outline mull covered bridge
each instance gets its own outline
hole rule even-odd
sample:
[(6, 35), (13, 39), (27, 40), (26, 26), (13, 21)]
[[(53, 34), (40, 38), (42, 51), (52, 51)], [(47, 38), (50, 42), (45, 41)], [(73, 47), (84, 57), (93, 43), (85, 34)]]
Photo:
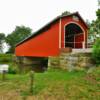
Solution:
[(87, 48), (87, 38), (88, 34), (87, 32), (88, 28), (87, 25), (82, 18), (78, 12), (67, 15), (62, 15), (57, 17), (44, 26), (40, 29), (34, 33), (29, 37), (24, 40), (23, 41), (16, 45), (15, 52), (16, 56), (33, 57), (44, 57), (55, 56), (59, 56), (61, 52), (61, 51), (65, 49), (66, 53), (68, 51), (67, 48), (78, 49)]
[(77, 11), (76, 13), (74, 13), (64, 16), (61, 15), (54, 19), (43, 27), (34, 33), (29, 37), (18, 44), (17, 45), (15, 51), (16, 56), (27, 56), (40, 57), (57, 56), (60, 54), (60, 50), (61, 48), (65, 48), (69, 47), (78, 49), (81, 48), (86, 48), (87, 46), (87, 30), (88, 28), (86, 24), (82, 18)]

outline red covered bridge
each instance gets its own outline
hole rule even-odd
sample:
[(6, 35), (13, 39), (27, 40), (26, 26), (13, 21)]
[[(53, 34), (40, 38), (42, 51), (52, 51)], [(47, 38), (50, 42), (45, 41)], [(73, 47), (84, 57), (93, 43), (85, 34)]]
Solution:
[(64, 16), (61, 15), (54, 19), (43, 27), (37, 31), (29, 37), (18, 44), (17, 45), (15, 49), (16, 56), (28, 56), (37, 57), (41, 57), (56, 56), (60, 54), (60, 49), (63, 48), (69, 47), (77, 49), (82, 48), (86, 48), (87, 46), (87, 32), (88, 28), (86, 24), (78, 12), (74, 13)]

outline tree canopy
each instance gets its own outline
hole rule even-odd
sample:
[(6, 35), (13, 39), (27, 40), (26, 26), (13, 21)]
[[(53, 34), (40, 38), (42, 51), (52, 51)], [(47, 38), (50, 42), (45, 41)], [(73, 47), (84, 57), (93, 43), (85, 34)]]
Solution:
[(4, 33), (0, 33), (0, 53), (4, 52), (3, 51), (3, 45), (5, 38), (5, 34)]
[(97, 19), (92, 21), (92, 22), (89, 26), (89, 39), (94, 41), (95, 40), (98, 38), (100, 38), (100, 0), (98, 0), (98, 10), (96, 12)]
[(70, 12), (68, 11), (64, 11), (62, 14), (62, 16), (65, 16), (70, 14)]
[(32, 31), (33, 30), (28, 27), (22, 26), (16, 26), (15, 30), (11, 33), (8, 35), (7, 36), (5, 40), (9, 47), (8, 53), (9, 52), (10, 53), (14, 53), (15, 48), (16, 44), (20, 42), (24, 39), (30, 35), (31, 35)]
[(99, 64), (100, 64), (100, 38), (98, 38), (95, 43), (93, 47), (93, 51), (92, 56), (96, 63)]

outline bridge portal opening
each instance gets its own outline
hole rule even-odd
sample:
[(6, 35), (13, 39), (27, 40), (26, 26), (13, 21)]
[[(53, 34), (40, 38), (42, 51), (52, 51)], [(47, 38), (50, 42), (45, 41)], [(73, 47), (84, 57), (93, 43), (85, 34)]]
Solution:
[(84, 37), (84, 33), (81, 27), (78, 25), (74, 23), (71, 23), (65, 26), (65, 49), (66, 47), (77, 48), (82, 48), (83, 46)]

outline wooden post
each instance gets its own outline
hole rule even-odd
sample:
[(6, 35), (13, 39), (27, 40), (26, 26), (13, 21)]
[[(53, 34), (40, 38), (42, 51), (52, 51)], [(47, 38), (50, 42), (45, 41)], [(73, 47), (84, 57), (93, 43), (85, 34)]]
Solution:
[(33, 94), (33, 90), (34, 80), (34, 71), (30, 71), (30, 93)]
[(4, 81), (6, 78), (6, 71), (4, 69), (2, 75), (2, 80)]

